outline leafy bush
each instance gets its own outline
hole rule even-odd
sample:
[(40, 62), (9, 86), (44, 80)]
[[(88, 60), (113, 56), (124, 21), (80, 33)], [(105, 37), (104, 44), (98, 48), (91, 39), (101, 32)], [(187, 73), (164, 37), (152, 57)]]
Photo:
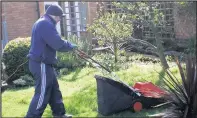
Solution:
[(68, 69), (66, 68), (64, 68), (60, 70), (60, 75), (64, 75), (68, 74)]
[(130, 60), (135, 61), (139, 62), (137, 61), (142, 62), (146, 62), (150, 63), (150, 62), (154, 63), (158, 63), (161, 61), (159, 59), (154, 57), (155, 56), (151, 56), (147, 55), (148, 56), (141, 54), (135, 54), (130, 57), (131, 59)]
[(116, 66), (113, 60), (115, 59), (113, 58), (115, 58), (113, 54), (101, 53), (99, 54), (95, 54), (93, 57), (93, 59), (97, 61), (104, 66), (111, 70), (115, 70), (116, 69), (115, 66)]
[[(85, 62), (81, 59), (72, 51), (70, 52), (57, 52), (57, 60), (58, 58), (57, 68), (64, 68), (73, 69), (77, 67), (85, 65)], [(88, 49), (89, 45), (88, 40), (84, 38), (80, 38), (80, 39), (75, 36), (76, 35), (72, 35), (70, 36), (69, 36), (67, 40), (78, 45), (78, 49), (79, 49), (87, 53), (89, 51), (89, 47)]]
[(17, 86), (33, 86), (34, 84), (34, 79), (29, 75), (26, 75), (22, 76), (18, 79), (13, 81), (13, 83)]
[[(159, 63), (160, 61), (159, 59), (154, 57), (154, 56), (145, 55), (141, 54), (133, 54), (129, 56), (128, 55), (126, 56), (120, 56), (120, 57), (117, 63), (114, 63), (113, 59), (116, 57), (112, 54), (110, 53), (96, 53), (92, 58), (104, 66), (113, 71), (117, 71), (121, 69), (128, 69), (132, 62), (136, 62), (151, 63)], [(95, 66), (90, 64), (89, 64), (91, 66)]]
[(19, 68), (18, 69), (17, 71), (13, 76), (11, 76), (16, 69), (17, 69), (17, 67), (23, 63), (27, 60), (26, 55), (27, 55), (30, 48), (30, 37), (26, 37), (28, 38), (17, 38), (8, 42), (8, 43), (5, 47), (3, 54), (2, 62), (5, 64), (5, 71), (7, 75), (11, 77), (6, 80), (8, 84), (12, 83), (13, 81), (26, 74), (30, 74), (28, 67), (28, 63), (25, 64)]
[(113, 12), (114, 13), (109, 13), (107, 12), (105, 13), (97, 19), (88, 27), (88, 31), (92, 32), (94, 36), (98, 39), (100, 43), (98, 44), (104, 44), (107, 46), (112, 47), (114, 48), (110, 48), (113, 50), (115, 56), (114, 60), (115, 64), (118, 60), (119, 52), (120, 51), (119, 48), (121, 43), (119, 42), (125, 41), (123, 40), (129, 37), (130, 37), (133, 31), (133, 27), (131, 22), (128, 22), (126, 15), (121, 13), (121, 14)]
[(118, 62), (116, 63), (113, 61), (115, 57), (113, 54), (109, 53), (99, 53), (95, 54), (92, 58), (98, 62), (102, 65), (106, 67), (110, 70), (113, 71), (117, 71), (121, 69), (127, 69), (129, 66), (129, 62), (126, 57), (127, 56), (120, 56)]
[(68, 52), (66, 53), (62, 52), (58, 52), (57, 55), (58, 62), (57, 65), (58, 70), (60, 68), (67, 68), (72, 69), (79, 64), (79, 60), (78, 62), (77, 59), (76, 55), (72, 52)]

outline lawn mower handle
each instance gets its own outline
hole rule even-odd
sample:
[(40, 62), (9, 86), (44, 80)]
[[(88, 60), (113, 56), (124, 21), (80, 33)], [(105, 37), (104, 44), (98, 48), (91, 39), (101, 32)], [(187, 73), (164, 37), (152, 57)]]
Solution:
[[(118, 82), (119, 81), (125, 85), (127, 86), (134, 91), (137, 91), (135, 90), (130, 86), (126, 83), (121, 80), (117, 75), (110, 70), (104, 66), (102, 65), (98, 62), (90, 57), (89, 55), (82, 51), (78, 49), (77, 48), (74, 52), (81, 58), (91, 63), (93, 63), (88, 60), (89, 59), (93, 61), (93, 62), (97, 64), (102, 68), (104, 69), (108, 72), (112, 74), (117, 80), (118, 78)], [(139, 93), (136, 94), (141, 95)]]
[(112, 72), (112, 71), (102, 65), (97, 61), (91, 58), (89, 55), (82, 51), (78, 49), (76, 49), (75, 52), (79, 57), (91, 63), (88, 59), (92, 60), (93, 62), (97, 64), (104, 69), (110, 73)]

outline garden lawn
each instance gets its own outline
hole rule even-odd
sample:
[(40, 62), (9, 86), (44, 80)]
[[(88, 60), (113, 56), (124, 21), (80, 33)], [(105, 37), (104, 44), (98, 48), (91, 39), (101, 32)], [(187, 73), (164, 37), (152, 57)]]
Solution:
[[(102, 116), (97, 111), (97, 104), (96, 81), (94, 77), (95, 74), (102, 75), (97, 69), (93, 68), (86, 67), (84, 68), (80, 68), (63, 76), (58, 79), (63, 98), (64, 104), (66, 108), (67, 113), (71, 114), (75, 117), (86, 117), (84, 116), (93, 117)], [(34, 93), (34, 87), (24, 87), (22, 88), (15, 88), (9, 89), (2, 94), (2, 117), (23, 117), (25, 116), (29, 106), (29, 104)], [(149, 81), (159, 86), (162, 82), (158, 79), (162, 77), (160, 77), (157, 72), (163, 74), (160, 64), (154, 64), (134, 63), (127, 69), (121, 70), (115, 73), (120, 77), (120, 79), (126, 82), (132, 86), (137, 82), (142, 82)], [(157, 113), (162, 112), (165, 108), (158, 108), (156, 109), (145, 109), (138, 113), (134, 113), (128, 110), (120, 113), (114, 114), (111, 116), (136, 116), (143, 117)], [(52, 117), (50, 106), (47, 107), (42, 117)], [(172, 72), (177, 74), (177, 68), (172, 66)]]

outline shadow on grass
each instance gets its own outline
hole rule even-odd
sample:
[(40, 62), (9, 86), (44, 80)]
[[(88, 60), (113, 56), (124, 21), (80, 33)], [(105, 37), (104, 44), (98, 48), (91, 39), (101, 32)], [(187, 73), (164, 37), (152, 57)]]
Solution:
[(97, 108), (96, 102), (97, 100), (95, 90), (96, 92), (95, 88), (96, 89), (94, 85), (89, 85), (85, 87), (84, 86), (83, 90), (80, 90), (80, 91), (73, 94), (72, 96), (62, 98), (65, 100), (63, 100), (68, 113), (74, 115), (72, 116), (77, 116), (86, 112), (95, 112)]
[(143, 109), (142, 111), (138, 112), (132, 112), (132, 111), (128, 109), (129, 110), (126, 110), (116, 113), (106, 116), (103, 116), (103, 115), (99, 113), (98, 112), (97, 117), (133, 117), (137, 118), (135, 117), (140, 118), (149, 118), (150, 115), (152, 115), (164, 112), (167, 108), (166, 106), (162, 107), (161, 107), (149, 109)]
[(51, 108), (48, 104), (47, 107), (44, 112), (43, 117), (44, 118), (53, 118), (53, 117)]
[[(76, 80), (84, 77), (96, 71), (94, 70), (92, 70), (87, 73), (84, 75), (79, 77), (80, 71), (81, 73), (82, 68), (78, 68), (80, 69), (76, 69), (73, 76), (72, 75), (71, 79), (65, 79), (64, 77), (64, 79), (60, 77), (60, 80), (64, 80), (68, 82), (72, 82)], [(63, 76), (67, 76), (69, 74), (65, 75), (61, 75)], [(72, 72), (73, 72), (73, 71), (72, 70)]]
[(81, 69), (76, 69), (74, 74), (71, 79), (65, 81), (71, 82), (76, 80), (77, 78), (77, 77), (81, 71), (83, 69), (79, 68)]
[(1, 94), (5, 93), (4, 92), (9, 90), (10, 91), (18, 91), (28, 89), (32, 87), (35, 87), (33, 86), (19, 86), (13, 85), (9, 85), (4, 89), (2, 90), (1, 88)]

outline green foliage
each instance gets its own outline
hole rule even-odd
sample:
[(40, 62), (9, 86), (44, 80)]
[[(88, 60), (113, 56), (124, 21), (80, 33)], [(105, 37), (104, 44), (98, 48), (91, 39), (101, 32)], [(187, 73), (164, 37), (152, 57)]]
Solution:
[(116, 68), (116, 63), (115, 65), (114, 61), (111, 60), (114, 60), (115, 56), (113, 54), (109, 54), (105, 53), (107, 54), (103, 53), (99, 53), (101, 54), (96, 54), (93, 56), (93, 60), (94, 59), (100, 63), (104, 66), (111, 70), (115, 70), (119, 68)]
[(73, 43), (77, 44), (78, 48), (79, 49), (87, 53), (90, 49), (90, 45), (91, 47), (90, 43), (91, 44), (88, 39), (87, 37), (83, 36), (82, 35), (79, 39), (76, 35), (69, 35), (67, 39), (69, 41)]
[(5, 47), (3, 54), (2, 62), (5, 64), (5, 71), (8, 76), (11, 76), (9, 79), (5, 81), (9, 82), (7, 83), (13, 83), (11, 82), (26, 74), (30, 74), (28, 67), (28, 63), (27, 63), (20, 67), (16, 73), (12, 76), (13, 72), (17, 69), (17, 67), (26, 61), (27, 59), (26, 57), (30, 48), (30, 37), (26, 37), (28, 38), (20, 38), (14, 39), (8, 42), (8, 43)]
[(186, 5), (186, 2), (177, 2), (177, 4), (184, 6)]
[[(166, 71), (168, 78), (164, 78), (164, 82), (168, 89), (169, 94), (170, 95), (165, 98), (171, 102), (172, 106), (169, 108), (164, 117), (168, 117), (187, 118), (196, 118), (197, 116), (197, 91), (196, 66), (196, 62), (195, 57), (189, 56), (190, 57), (187, 57), (186, 65), (186, 69), (185, 70), (177, 60), (177, 62), (178, 68), (179, 66), (180, 78), (182, 78), (178, 80), (170, 71)], [(179, 81), (180, 80), (182, 81)]]
[(132, 62), (143, 63), (158, 63), (161, 61), (158, 58), (146, 56), (142, 54), (135, 54), (128, 56), (120, 56), (120, 57), (117, 63), (113, 63), (115, 62), (110, 60), (114, 60), (115, 56), (113, 54), (107, 53), (98, 53), (93, 56), (93, 60), (94, 59), (104, 66), (111, 70), (112, 71), (116, 71), (128, 69)]
[(174, 59), (174, 57), (172, 56), (167, 55), (166, 58), (168, 61), (173, 61)]
[(67, 53), (63, 52), (65, 53), (61, 52), (57, 52), (57, 60), (58, 58), (57, 68), (68, 68), (72, 69), (73, 68), (79, 64), (79, 62), (76, 56), (73, 52), (65, 52)]
[(126, 16), (125, 20), (126, 19), (132, 22), (138, 22), (142, 25), (144, 26), (148, 26), (152, 32), (155, 37), (157, 48), (158, 56), (160, 57), (161, 63), (164, 69), (165, 69), (169, 68), (168, 64), (165, 58), (164, 51), (162, 43), (161, 38), (159, 35), (159, 33), (163, 33), (158, 31), (158, 26), (162, 26), (162, 27), (164, 31), (167, 30), (164, 26), (166, 25), (166, 21), (164, 19), (164, 15), (163, 11), (159, 9), (159, 6), (166, 3), (158, 2), (126, 2), (118, 3), (118, 5), (115, 1), (114, 4), (116, 7), (124, 9), (125, 13), (122, 13)]
[(131, 21), (133, 22), (140, 21), (144, 24), (142, 25), (148, 25), (150, 26), (151, 24), (160, 25), (162, 24), (164, 20), (164, 16), (163, 12), (158, 9), (158, 7), (160, 4), (160, 2), (120, 2), (122, 3), (118, 2), (113, 2), (113, 6), (114, 4), (116, 7), (124, 9), (124, 11), (126, 12), (122, 13), (126, 15), (126, 19)]
[(15, 85), (16, 86), (33, 86), (34, 84), (34, 79), (29, 75), (25, 75), (23, 76), (22, 76), (18, 79), (13, 81), (13, 82)]
[(66, 75), (68, 73), (68, 69), (66, 68), (62, 68), (64, 69), (60, 69), (60, 73), (61, 77), (62, 75)]
[[(85, 65), (85, 62), (72, 51), (68, 52), (57, 52), (57, 60), (58, 58), (57, 68), (64, 68), (73, 69), (78, 67), (81, 66)], [(73, 43), (74, 43), (79, 47), (77, 48), (87, 53), (89, 51), (89, 47), (88, 49), (89, 45), (88, 40), (84, 38), (84, 37), (80, 39), (78, 38), (76, 37), (78, 36), (72, 35), (70, 36), (69, 36), (67, 40)]]
[(105, 13), (104, 15), (94, 21), (92, 25), (89, 27), (88, 28), (89, 31), (93, 32), (94, 35), (99, 39), (106, 41), (113, 42), (115, 38), (118, 38), (118, 40), (123, 40), (123, 39), (128, 37), (131, 36), (133, 29), (132, 30), (132, 25), (131, 23), (126, 21), (126, 16), (124, 15), (119, 14), (115, 13)]
[(128, 60), (131, 60), (135, 62), (139, 62), (150, 63), (159, 63), (160, 61), (158, 58), (146, 56), (142, 54), (137, 54), (129, 57), (130, 59)]
[(95, 37), (99, 40), (99, 44), (104, 44), (111, 47), (115, 55), (115, 63), (118, 61), (119, 47), (121, 41), (124, 41), (124, 39), (130, 37), (132, 33), (133, 29), (132, 27), (132, 23), (128, 22), (126, 19), (126, 15), (122, 14), (118, 14), (114, 12), (113, 13), (109, 13), (105, 12), (104, 15), (94, 21), (92, 25), (88, 27), (88, 31), (92, 32)]
[[(100, 75), (100, 74), (97, 69), (84, 67), (86, 68), (78, 68), (81, 70), (78, 72), (74, 71), (65, 76), (62, 76), (58, 81), (62, 95), (64, 104), (67, 109), (67, 113), (73, 115), (73, 117), (105, 117), (101, 115), (100, 115), (97, 110), (97, 99), (96, 82), (94, 78), (95, 73)], [(34, 93), (34, 88), (32, 87), (24, 87), (26, 88), (9, 89), (2, 94), (2, 117), (21, 117), (25, 116), (32, 98), (32, 96)], [(147, 64), (147, 65), (136, 63), (129, 67), (129, 69), (123, 69), (115, 73), (120, 77), (120, 79), (132, 86), (137, 82), (147, 82), (145, 81), (151, 82), (157, 85), (159, 78), (158, 74), (153, 70), (156, 70), (160, 72), (162, 68), (157, 64)], [(115, 114), (114, 114), (109, 117), (139, 117), (141, 118), (148, 117), (148, 115), (151, 115), (163, 112), (166, 109), (162, 108), (162, 109), (155, 108), (151, 109), (145, 109), (140, 112), (134, 113), (130, 110), (128, 110)], [(52, 117), (51, 109), (49, 105), (47, 105), (47, 107), (43, 114), (43, 117)], [(74, 80), (72, 81), (66, 81), (68, 80)], [(18, 97), (12, 97), (14, 96), (12, 95), (16, 96)], [(10, 113), (14, 113), (15, 114), (10, 114)]]

